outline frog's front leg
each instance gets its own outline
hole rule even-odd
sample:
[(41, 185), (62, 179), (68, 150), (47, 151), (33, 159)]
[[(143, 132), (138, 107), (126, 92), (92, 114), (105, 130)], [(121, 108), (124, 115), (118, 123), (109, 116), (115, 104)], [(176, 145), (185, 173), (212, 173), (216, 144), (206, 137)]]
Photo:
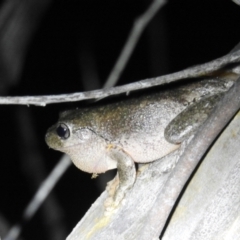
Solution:
[(117, 171), (118, 171), (117, 175), (113, 181), (109, 184), (107, 189), (110, 195), (107, 199), (105, 203), (106, 211), (110, 211), (117, 207), (124, 197), (127, 191), (128, 190), (132, 187), (135, 181), (136, 177), (136, 170), (134, 161), (123, 149), (117, 148), (112, 148), (108, 150), (109, 152), (109, 157), (115, 161), (117, 162)]

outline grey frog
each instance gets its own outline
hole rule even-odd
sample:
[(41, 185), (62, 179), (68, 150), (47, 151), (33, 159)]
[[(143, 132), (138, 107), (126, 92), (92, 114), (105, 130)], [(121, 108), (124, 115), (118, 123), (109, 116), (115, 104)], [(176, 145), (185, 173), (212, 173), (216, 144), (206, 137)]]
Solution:
[(80, 169), (87, 172), (96, 174), (105, 172), (111, 169), (117, 168), (119, 181), (116, 191), (112, 194), (110, 204), (116, 207), (123, 198), (126, 190), (132, 187), (136, 177), (135, 162), (140, 163), (146, 163), (154, 161), (163, 157), (178, 148), (183, 141), (194, 133), (199, 126), (206, 120), (215, 104), (224, 92), (233, 84), (233, 80), (215, 79), (207, 79), (174, 87), (169, 90), (142, 96), (141, 97), (126, 99), (119, 102), (96, 107), (72, 110), (61, 113), (58, 122), (48, 129), (45, 139), (50, 148), (67, 153), (75, 165)]

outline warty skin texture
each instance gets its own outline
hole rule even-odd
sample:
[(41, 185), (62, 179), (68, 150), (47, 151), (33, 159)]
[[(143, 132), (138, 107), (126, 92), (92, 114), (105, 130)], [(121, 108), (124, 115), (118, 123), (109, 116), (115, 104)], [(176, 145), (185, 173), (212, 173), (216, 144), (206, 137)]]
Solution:
[[(184, 85), (179, 87), (175, 87), (167, 91), (160, 91), (156, 93), (135, 98), (126, 99), (119, 102), (96, 107), (72, 110), (64, 112), (60, 115), (58, 122), (49, 129), (46, 135), (46, 141), (49, 147), (69, 154), (74, 164), (81, 170), (91, 173), (101, 173), (111, 169), (119, 167), (117, 159), (112, 158), (111, 149), (120, 150), (134, 161), (140, 163), (151, 162), (157, 160), (177, 149), (184, 138), (192, 134), (191, 127), (196, 121), (191, 115), (193, 110), (188, 111), (193, 105), (207, 99), (212, 95), (216, 95), (227, 90), (233, 82), (216, 79), (210, 79)], [(59, 137), (56, 130), (61, 123), (68, 127), (70, 136), (66, 139)], [(202, 105), (201, 114), (206, 116), (200, 121), (199, 125), (206, 119), (212, 107), (209, 108), (207, 113)], [(184, 110), (185, 110), (181, 117), (178, 121), (172, 121)], [(176, 122), (183, 125), (176, 129)], [(183, 126), (188, 118), (188, 126)], [(171, 131), (174, 131), (174, 137), (171, 137)], [(175, 127), (171, 128), (171, 122), (173, 122)], [(189, 129), (185, 135), (186, 128)], [(182, 137), (178, 139), (178, 134)], [(215, 104), (216, 101), (210, 104)]]
[(233, 83), (231, 80), (209, 79), (187, 84), (182, 86), (174, 87), (169, 90), (134, 98), (126, 99), (119, 102), (96, 107), (79, 109), (63, 112), (60, 117), (57, 123), (48, 129), (45, 139), (50, 148), (64, 152), (68, 154), (75, 165), (80, 169), (87, 172), (96, 174), (105, 172), (116, 167), (118, 171), (116, 179), (112, 184), (108, 184), (107, 188), (109, 195), (105, 202), (106, 213), (109, 213), (116, 209), (128, 190), (133, 187), (136, 177), (135, 162), (142, 163), (150, 162), (160, 159), (164, 156), (177, 149), (183, 141), (193, 134), (201, 124), (205, 121), (223, 92), (228, 90)]

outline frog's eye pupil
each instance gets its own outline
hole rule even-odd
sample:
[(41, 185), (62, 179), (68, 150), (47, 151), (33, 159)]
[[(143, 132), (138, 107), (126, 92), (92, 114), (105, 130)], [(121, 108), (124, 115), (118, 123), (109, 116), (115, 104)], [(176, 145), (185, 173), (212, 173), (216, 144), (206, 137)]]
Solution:
[(61, 123), (56, 129), (57, 134), (60, 138), (65, 139), (69, 138), (70, 134), (70, 131), (66, 124)]

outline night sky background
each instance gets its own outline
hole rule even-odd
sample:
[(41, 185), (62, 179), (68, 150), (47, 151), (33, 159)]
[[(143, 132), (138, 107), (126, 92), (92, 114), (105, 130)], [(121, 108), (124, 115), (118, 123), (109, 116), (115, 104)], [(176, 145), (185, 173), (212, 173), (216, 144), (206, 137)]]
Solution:
[[(26, 56), (21, 74), (15, 84), (10, 87), (4, 95), (15, 96), (56, 94), (78, 92), (102, 87), (121, 50), (135, 19), (148, 7), (150, 1), (126, 1), (58, 0), (51, 3), (44, 13), (38, 26), (34, 32), (26, 50)], [(240, 7), (229, 0), (194, 1), (190, 0), (170, 0), (158, 13), (144, 32), (129, 62), (118, 83), (120, 85), (177, 71), (191, 66), (209, 61), (226, 54), (240, 41)], [(12, 105), (6, 106), (0, 105), (1, 119), (0, 123), (1, 129), (0, 194), (0, 216), (11, 226), (21, 220), (22, 213), (41, 182), (58, 162), (61, 153), (49, 149), (45, 143), (44, 138), (47, 129), (56, 122), (60, 111), (70, 108), (80, 107), (90, 103), (87, 102), (74, 103), (52, 104), (44, 107)], [(91, 175), (80, 171), (72, 165), (63, 176), (45, 203), (56, 206), (57, 216), (45, 210), (43, 205), (32, 220), (24, 226), (21, 238), (28, 240), (56, 239), (60, 240), (64, 239), (103, 190), (98, 182), (104, 182), (104, 176), (92, 180)], [(62, 226), (59, 231), (63, 235), (53, 236), (49, 228)], [(98, 81), (91, 85), (91, 77), (95, 76)], [(59, 225), (54, 223), (56, 217), (60, 221)], [(4, 234), (0, 232), (2, 238)]]

